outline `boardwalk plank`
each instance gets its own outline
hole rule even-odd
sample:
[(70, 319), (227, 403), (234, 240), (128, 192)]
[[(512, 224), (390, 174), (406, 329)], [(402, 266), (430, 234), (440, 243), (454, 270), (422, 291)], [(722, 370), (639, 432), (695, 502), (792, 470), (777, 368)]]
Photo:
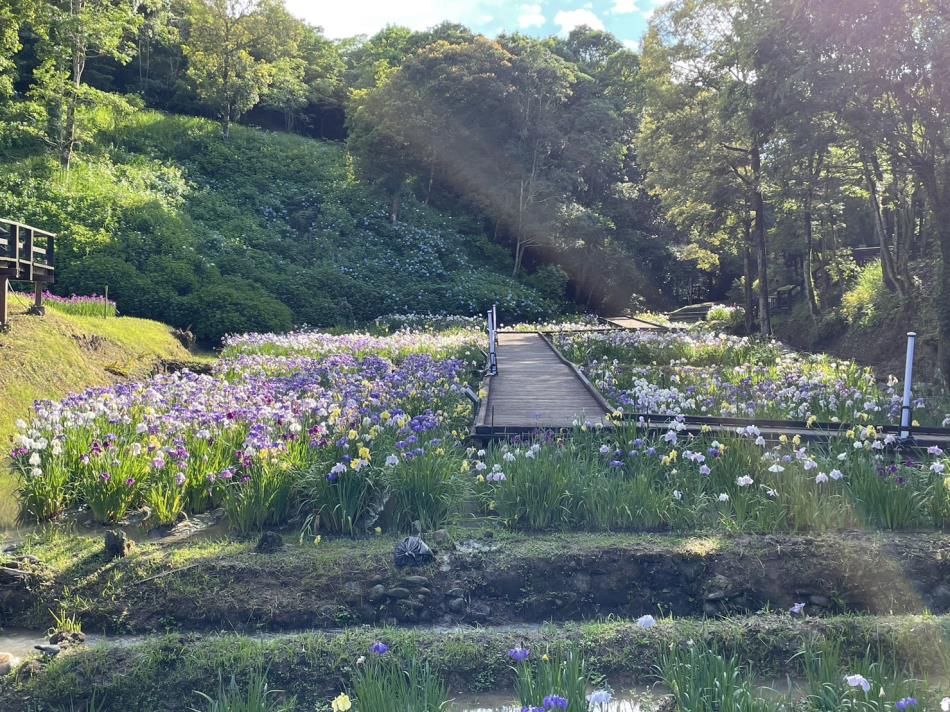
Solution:
[(492, 378), (484, 424), (499, 427), (571, 427), (575, 420), (603, 423), (607, 412), (569, 365), (563, 362), (539, 334), (533, 333), (501, 333), (499, 337), (497, 352), (499, 374)]

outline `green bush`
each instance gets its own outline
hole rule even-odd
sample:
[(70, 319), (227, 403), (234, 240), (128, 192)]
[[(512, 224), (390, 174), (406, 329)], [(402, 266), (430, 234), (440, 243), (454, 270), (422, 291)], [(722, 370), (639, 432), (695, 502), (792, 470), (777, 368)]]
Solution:
[(532, 288), (546, 298), (555, 302), (565, 299), (569, 278), (567, 274), (561, 267), (551, 264), (547, 264), (542, 266), (523, 280), (524, 284)]
[(886, 289), (883, 282), (883, 273), (880, 261), (875, 261), (868, 264), (860, 270), (854, 283), (845, 292), (842, 297), (840, 309), (848, 324), (866, 327), (878, 324), (881, 320), (881, 306), (887, 295)]

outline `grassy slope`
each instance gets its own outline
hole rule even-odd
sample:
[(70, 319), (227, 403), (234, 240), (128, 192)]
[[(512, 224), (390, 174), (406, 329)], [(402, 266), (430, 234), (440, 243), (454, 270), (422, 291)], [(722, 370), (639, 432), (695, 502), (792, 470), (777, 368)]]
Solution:
[(201, 637), (176, 634), (156, 637), (131, 645), (100, 646), (56, 657), (45, 670), (28, 680), (4, 679), (0, 688), (1, 709), (62, 710), (72, 701), (79, 710), (95, 690), (100, 712), (140, 709), (152, 712), (185, 712), (199, 701), (194, 690), (214, 691), (220, 672), (242, 679), (263, 660), (273, 687), (296, 697), (295, 711), (328, 710), (327, 701), (344, 687), (357, 659), (376, 639), (391, 643), (393, 654), (403, 659), (416, 655), (426, 658), (456, 691), (480, 691), (510, 688), (514, 678), (505, 651), (521, 642), (532, 650), (579, 645), (594, 672), (604, 674), (613, 685), (625, 680), (648, 684), (656, 680), (656, 666), (666, 651), (689, 640), (709, 642), (722, 652), (753, 661), (757, 673), (767, 676), (794, 674), (800, 669), (795, 654), (807, 640), (827, 638), (838, 642), (844, 655), (860, 659), (867, 650), (896, 657), (919, 672), (932, 669), (945, 660), (949, 618), (929, 616), (849, 617), (797, 619), (787, 615), (760, 615), (717, 620), (665, 619), (649, 631), (625, 621), (504, 629), (353, 629), (334, 636), (314, 632), (269, 638), (228, 634)]
[[(16, 429), (14, 424), (18, 418), (28, 419), (33, 400), (55, 398), (93, 386), (104, 386), (122, 380), (140, 378), (151, 373), (159, 359), (181, 360), (189, 358), (189, 354), (172, 335), (170, 327), (157, 322), (132, 318), (105, 319), (67, 315), (50, 308), (42, 319), (24, 314), (29, 302), (24, 298), (14, 296), (11, 311), (11, 332), (0, 335), (0, 442), (5, 450)], [(14, 514), (15, 504), (9, 494), (12, 484), (8, 477), (0, 480), (0, 525), (8, 524)]]
[[(0, 623), (21, 626), (46, 625), (49, 610), (61, 604), (89, 631), (145, 633), (166, 630), (280, 630), (400, 621), (417, 623), (438, 621), (445, 615), (455, 622), (519, 623), (667, 611), (677, 616), (750, 612), (769, 607), (783, 611), (797, 601), (808, 601), (812, 613), (947, 611), (948, 601), (935, 591), (950, 569), (950, 537), (939, 533), (849, 533), (814, 536), (752, 536), (575, 533), (526, 535), (498, 532), (484, 550), (436, 546), (437, 564), (411, 572), (425, 577), (424, 611), (413, 607), (413, 602), (372, 596), (376, 583), (388, 590), (405, 585), (406, 572), (393, 567), (393, 538), (386, 536), (360, 540), (330, 539), (319, 543), (288, 544), (282, 552), (266, 555), (255, 553), (253, 542), (202, 540), (170, 544), (143, 543), (127, 559), (105, 560), (100, 539), (56, 531), (29, 540), (24, 551), (42, 562), (29, 568), (32, 594), (18, 606), (6, 601)], [(453, 614), (447, 604), (456, 597), (465, 599), (465, 611)], [(471, 529), (454, 529), (459, 541), (471, 536)]]

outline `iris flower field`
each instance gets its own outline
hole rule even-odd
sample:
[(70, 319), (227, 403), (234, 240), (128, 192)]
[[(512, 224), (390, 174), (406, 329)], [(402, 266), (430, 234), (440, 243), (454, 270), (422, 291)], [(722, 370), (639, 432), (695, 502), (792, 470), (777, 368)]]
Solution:
[[(158, 534), (195, 516), (220, 511), (230, 542), (252, 541), (267, 529), (291, 538), (356, 551), (411, 534), (489, 529), (505, 542), (552, 536), (704, 536), (725, 538), (919, 532), (938, 537), (950, 526), (950, 458), (939, 446), (906, 450), (882, 426), (895, 423), (901, 404), (897, 380), (827, 356), (796, 353), (780, 344), (718, 334), (701, 328), (663, 332), (585, 331), (590, 323), (561, 324), (552, 343), (579, 366), (615, 409), (605, 426), (577, 421), (572, 431), (541, 431), (505, 442), (482, 445), (468, 438), (475, 406), (465, 393), (482, 390), (485, 336), (475, 319), (408, 317), (382, 319), (364, 333), (247, 334), (227, 338), (210, 373), (177, 372), (37, 403), (31, 416), (20, 421), (11, 454), (21, 520), (38, 527), (34, 546), (65, 520), (82, 522), (76, 537), (137, 519)], [(782, 693), (763, 693), (754, 664), (714, 640), (671, 639), (649, 673), (667, 710), (822, 710), (949, 709), (941, 676), (900, 658), (880, 640), (860, 653), (829, 634), (807, 636), (786, 661), (797, 683)], [(266, 664), (194, 697), (195, 709), (246, 709), (200, 706), (259, 694), (262, 709), (427, 710), (444, 709), (459, 687), (444, 680), (452, 672), (421, 649), (392, 643), (403, 634), (383, 629), (345, 676), (335, 675), (298, 696), (268, 688)], [(503, 663), (502, 680), (521, 710), (612, 710), (623, 696), (600, 671), (603, 658), (576, 641), (539, 643), (497, 634), (490, 639)], [(947, 425), (950, 405), (938, 389), (922, 386), (913, 410), (916, 422)], [(803, 421), (818, 431), (823, 422), (847, 425), (821, 439), (758, 428), (754, 419)], [(680, 415), (743, 416), (750, 424), (726, 430), (690, 432)], [(821, 619), (821, 607), (804, 600), (782, 610), (760, 612), (797, 626)], [(648, 610), (630, 626), (642, 637), (676, 624), (662, 610)], [(672, 415), (668, 428), (648, 430), (633, 414)], [(69, 665), (71, 654), (57, 658), (50, 670)], [(17, 691), (36, 691), (23, 681)]]

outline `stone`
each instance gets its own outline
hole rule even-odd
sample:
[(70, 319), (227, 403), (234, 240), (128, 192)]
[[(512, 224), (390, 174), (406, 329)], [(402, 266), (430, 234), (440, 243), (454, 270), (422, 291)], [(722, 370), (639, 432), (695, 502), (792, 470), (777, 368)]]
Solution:
[(589, 591), (591, 587), (591, 577), (585, 573), (581, 572), (576, 572), (569, 578), (569, 583), (572, 589), (578, 593), (585, 593)]
[(81, 632), (72, 632), (60, 631), (50, 636), (49, 641), (50, 644), (59, 646), (62, 649), (72, 648), (83, 644), (86, 639), (85, 635)]
[(716, 601), (731, 597), (735, 595), (732, 582), (722, 574), (718, 574), (708, 581), (704, 588), (704, 599), (707, 601)]
[(406, 599), (410, 597), (410, 592), (408, 589), (401, 587), (395, 587), (386, 591), (386, 596), (390, 598), (397, 599)]
[(488, 619), (491, 613), (490, 607), (486, 604), (481, 602), (473, 602), (469, 607), (468, 616), (475, 620), (483, 621)]
[(112, 559), (128, 556), (134, 549), (134, 542), (129, 539), (126, 533), (120, 530), (108, 530), (104, 536), (104, 550), (107, 558)]
[(830, 608), (832, 604), (830, 599), (823, 595), (818, 594), (810, 595), (808, 600), (810, 604), (822, 608)]
[(45, 666), (41, 660), (37, 658), (33, 658), (24, 663), (18, 670), (17, 675), (18, 679), (23, 680), (29, 680), (42, 672)]
[(386, 597), (386, 588), (381, 584), (377, 584), (371, 588), (367, 595), (367, 599), (372, 602), (376, 602), (381, 600)]
[(416, 594), (421, 598), (424, 598), (430, 596), (432, 592), (429, 588), (421, 587), (416, 590)]
[(277, 532), (269, 531), (264, 531), (260, 537), (256, 547), (257, 553), (272, 553), (280, 550), (283, 546), (283, 539)]
[(6, 675), (20, 662), (18, 658), (11, 654), (0, 652), (0, 675)]
[(416, 576), (406, 576), (402, 578), (402, 583), (407, 586), (416, 588), (428, 585), (429, 581), (428, 577), (415, 575)]
[(466, 607), (466, 601), (462, 598), (454, 598), (448, 602), (448, 607), (450, 611), (457, 613), (463, 613)]
[(346, 600), (351, 603), (359, 603), (362, 599), (362, 589), (359, 583), (353, 581), (349, 581), (343, 584), (343, 592)]
[(440, 529), (432, 532), (432, 539), (435, 544), (442, 546), (449, 544), (451, 541), (451, 537), (449, 533), (446, 529)]

